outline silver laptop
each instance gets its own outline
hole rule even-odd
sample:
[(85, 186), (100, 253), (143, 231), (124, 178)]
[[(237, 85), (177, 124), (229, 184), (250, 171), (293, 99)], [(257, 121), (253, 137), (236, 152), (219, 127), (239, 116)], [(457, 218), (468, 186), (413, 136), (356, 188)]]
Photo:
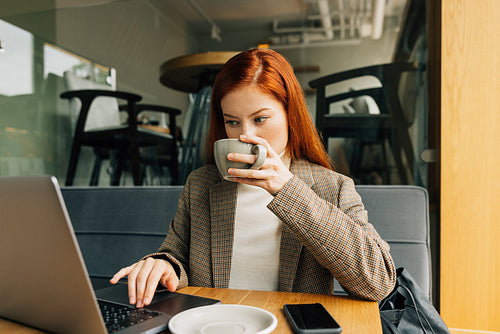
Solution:
[[(56, 179), (48, 176), (29, 176), (25, 177), (0, 177), (0, 316), (41, 329), (57, 333), (106, 333), (110, 332), (129, 333), (156, 333), (166, 329), (170, 318), (177, 313), (189, 308), (217, 303), (217, 300), (182, 294), (168, 292), (156, 295), (151, 305), (140, 311), (128, 305), (127, 285), (121, 284), (94, 292)], [(116, 308), (127, 308), (133, 318), (111, 319), (114, 324), (105, 325), (105, 319), (109, 322), (107, 313)], [(104, 306), (107, 310), (101, 311)]]

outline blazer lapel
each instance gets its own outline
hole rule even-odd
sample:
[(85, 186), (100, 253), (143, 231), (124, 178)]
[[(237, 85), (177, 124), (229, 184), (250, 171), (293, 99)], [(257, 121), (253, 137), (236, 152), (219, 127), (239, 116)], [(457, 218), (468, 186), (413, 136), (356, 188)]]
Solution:
[[(279, 286), (279, 290), (288, 292), (292, 290), (298, 266), (303, 245), (295, 236), (287, 224), (282, 224), (282, 230), (280, 252), (280, 263)], [(298, 177), (309, 186), (313, 188), (314, 182), (310, 168), (307, 162), (300, 160), (291, 163), (290, 170), (294, 175)]]
[(234, 234), (234, 223), (237, 195), (237, 184), (233, 182), (229, 182), (220, 180), (222, 182), (215, 183), (210, 192), (210, 198), (211, 238), (212, 263), (213, 271), (213, 280), (215, 288), (228, 288), (229, 282), (231, 263)]
[(283, 291), (288, 292), (292, 291), (294, 280), (298, 265), (301, 251), (303, 245), (293, 234), (289, 227), (283, 223), (282, 228), (280, 252), (280, 261), (279, 284), (279, 291)]

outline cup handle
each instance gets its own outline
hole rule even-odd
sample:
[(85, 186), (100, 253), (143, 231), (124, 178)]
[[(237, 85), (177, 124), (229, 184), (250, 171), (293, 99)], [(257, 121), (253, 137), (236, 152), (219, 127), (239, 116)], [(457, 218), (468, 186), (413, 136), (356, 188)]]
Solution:
[(251, 169), (260, 169), (264, 163), (267, 157), (267, 150), (265, 146), (261, 145), (254, 145), (252, 148), (252, 153), (257, 155), (257, 158), (255, 162), (250, 168)]

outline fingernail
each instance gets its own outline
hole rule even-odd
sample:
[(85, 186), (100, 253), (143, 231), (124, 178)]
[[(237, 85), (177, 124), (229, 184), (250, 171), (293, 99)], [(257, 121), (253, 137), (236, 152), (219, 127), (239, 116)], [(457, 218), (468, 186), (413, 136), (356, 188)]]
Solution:
[(129, 300), (130, 304), (135, 304), (135, 298), (132, 298), (132, 296)]
[(150, 299), (147, 297), (146, 297), (143, 302), (145, 304), (143, 305), (148, 305), (150, 303)]
[(242, 135), (241, 134), (240, 139), (246, 139), (246, 135)]
[(233, 158), (233, 154), (228, 154), (228, 157), (226, 158), (231, 159)]

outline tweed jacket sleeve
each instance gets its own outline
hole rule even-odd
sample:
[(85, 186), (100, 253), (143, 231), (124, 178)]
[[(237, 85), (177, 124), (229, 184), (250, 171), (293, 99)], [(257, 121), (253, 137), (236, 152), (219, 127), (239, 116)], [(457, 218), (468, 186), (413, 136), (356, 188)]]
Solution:
[(354, 295), (371, 300), (381, 300), (393, 289), (396, 277), (395, 268), (387, 243), (383, 241), (372, 225), (368, 223), (368, 218), (360, 197), (355, 189), (353, 181), (349, 178), (316, 165), (300, 161), (293, 166), (292, 173), (295, 175), (279, 192), (268, 206), (283, 222), (304, 245), (319, 263), (330, 272), (347, 291)]

